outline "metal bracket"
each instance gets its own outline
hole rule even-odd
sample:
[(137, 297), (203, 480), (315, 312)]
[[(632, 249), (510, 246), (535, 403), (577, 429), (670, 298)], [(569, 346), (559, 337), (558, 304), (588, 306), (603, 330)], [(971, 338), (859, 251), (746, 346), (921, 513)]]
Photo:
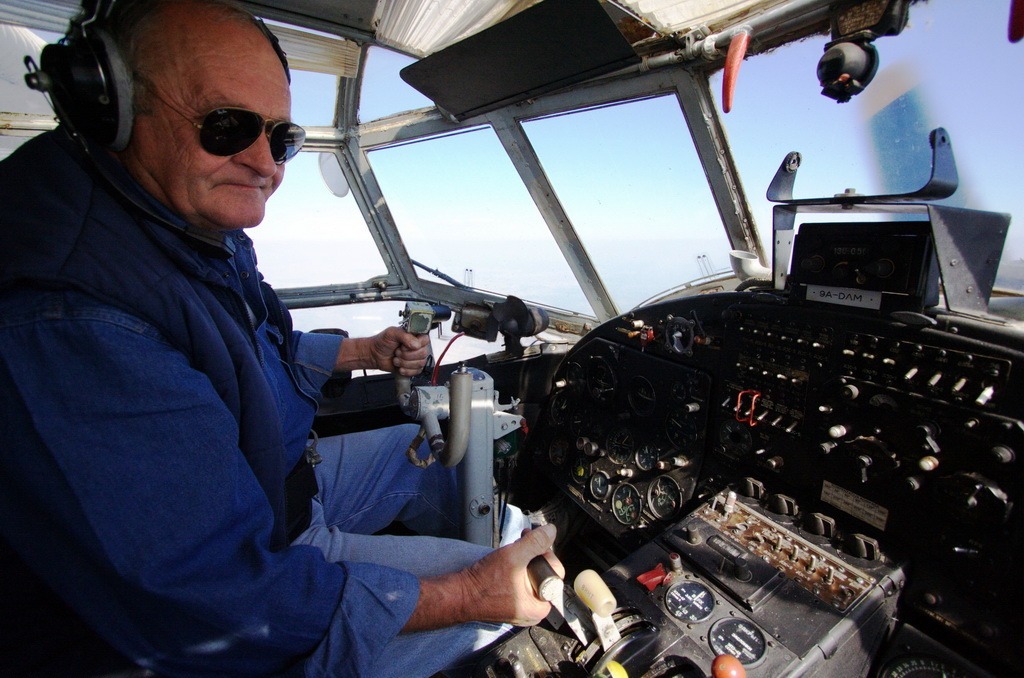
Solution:
[(801, 162), (801, 155), (796, 152), (789, 153), (783, 161), (769, 186), (766, 197), (769, 201), (791, 205), (829, 205), (886, 204), (938, 200), (951, 196), (958, 189), (958, 176), (949, 136), (944, 128), (933, 129), (929, 136), (929, 142), (932, 148), (931, 175), (926, 183), (920, 188), (909, 193), (866, 196), (853, 193), (838, 194), (830, 198), (793, 199), (792, 194), (796, 174)]

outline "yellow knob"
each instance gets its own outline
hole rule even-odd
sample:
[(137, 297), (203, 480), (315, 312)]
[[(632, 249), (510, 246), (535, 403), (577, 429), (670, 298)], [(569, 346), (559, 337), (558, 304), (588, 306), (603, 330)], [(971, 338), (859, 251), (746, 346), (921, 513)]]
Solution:
[(628, 674), (624, 667), (619, 663), (615, 661), (610, 661), (606, 666), (604, 671), (599, 676), (599, 678), (629, 678)]
[(579, 573), (574, 581), (574, 590), (580, 598), (595, 614), (605, 617), (611, 615), (617, 604), (615, 599), (607, 585), (595, 571), (588, 569)]

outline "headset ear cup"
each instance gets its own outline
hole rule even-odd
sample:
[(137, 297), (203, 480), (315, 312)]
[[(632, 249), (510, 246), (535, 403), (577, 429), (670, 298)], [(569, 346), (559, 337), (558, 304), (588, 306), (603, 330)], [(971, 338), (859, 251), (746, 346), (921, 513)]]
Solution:
[(122, 151), (128, 144), (131, 136), (134, 118), (133, 78), (125, 60), (108, 32), (98, 27), (91, 30), (90, 34), (97, 57), (102, 63), (109, 103), (107, 140), (102, 140), (111, 150)]
[(109, 35), (101, 29), (92, 29), (88, 36), (78, 33), (73, 34), (67, 43), (47, 45), (42, 51), (40, 70), (46, 74), (49, 84), (47, 88), (54, 101), (62, 121), (83, 135), (116, 151), (123, 150), (129, 142), (133, 121), (133, 88), (132, 79), (124, 61)]

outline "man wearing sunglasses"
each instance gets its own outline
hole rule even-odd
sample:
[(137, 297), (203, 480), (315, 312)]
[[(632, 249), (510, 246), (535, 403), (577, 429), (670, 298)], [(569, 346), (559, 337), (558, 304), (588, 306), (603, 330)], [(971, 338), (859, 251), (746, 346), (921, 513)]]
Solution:
[(222, 0), (119, 1), (105, 28), (122, 53), (134, 80), (134, 121), (125, 146), (108, 151), (63, 119), (62, 129), (39, 135), (0, 164), (0, 441), (0, 616), (6, 623), (0, 675), (102, 675), (139, 666), (161, 675), (426, 676), (457, 663), (508, 624), (534, 624), (551, 609), (530, 588), (525, 564), (551, 547), (554, 529), (543, 527), (496, 551), (433, 536), (368, 536), (397, 518), (426, 533), (442, 534), (454, 527), (454, 476), (436, 464), (425, 472), (405, 462), (403, 452), (415, 430), (403, 427), (335, 439), (314, 471), (305, 450), (317, 392), (334, 369), (375, 368), (415, 375), (424, 365), (427, 342), (393, 327), (365, 340), (292, 333), (287, 312), (259, 276), (246, 228), (256, 226), (305, 134), (291, 121), (287, 64), (266, 29), (243, 10)]

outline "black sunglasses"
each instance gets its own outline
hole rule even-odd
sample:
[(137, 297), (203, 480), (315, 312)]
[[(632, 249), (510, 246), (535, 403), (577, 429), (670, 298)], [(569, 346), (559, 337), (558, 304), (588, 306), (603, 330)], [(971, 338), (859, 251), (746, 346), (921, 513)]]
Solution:
[(280, 165), (294, 157), (305, 143), (305, 129), (291, 122), (284, 120), (268, 119), (255, 112), (246, 109), (225, 107), (212, 110), (204, 116), (202, 123), (195, 123), (193, 119), (166, 100), (154, 88), (152, 92), (158, 100), (181, 116), (199, 130), (200, 144), (205, 151), (213, 155), (224, 157), (235, 155), (249, 148), (264, 133), (267, 137), (274, 162)]
[(207, 113), (201, 124), (192, 122), (200, 131), (200, 145), (209, 153), (219, 156), (232, 156), (249, 148), (259, 137), (262, 132), (269, 140), (272, 159), (279, 165), (291, 159), (299, 152), (305, 141), (305, 129), (291, 122), (284, 120), (266, 119), (259, 114), (249, 110), (237, 108), (218, 108)]

